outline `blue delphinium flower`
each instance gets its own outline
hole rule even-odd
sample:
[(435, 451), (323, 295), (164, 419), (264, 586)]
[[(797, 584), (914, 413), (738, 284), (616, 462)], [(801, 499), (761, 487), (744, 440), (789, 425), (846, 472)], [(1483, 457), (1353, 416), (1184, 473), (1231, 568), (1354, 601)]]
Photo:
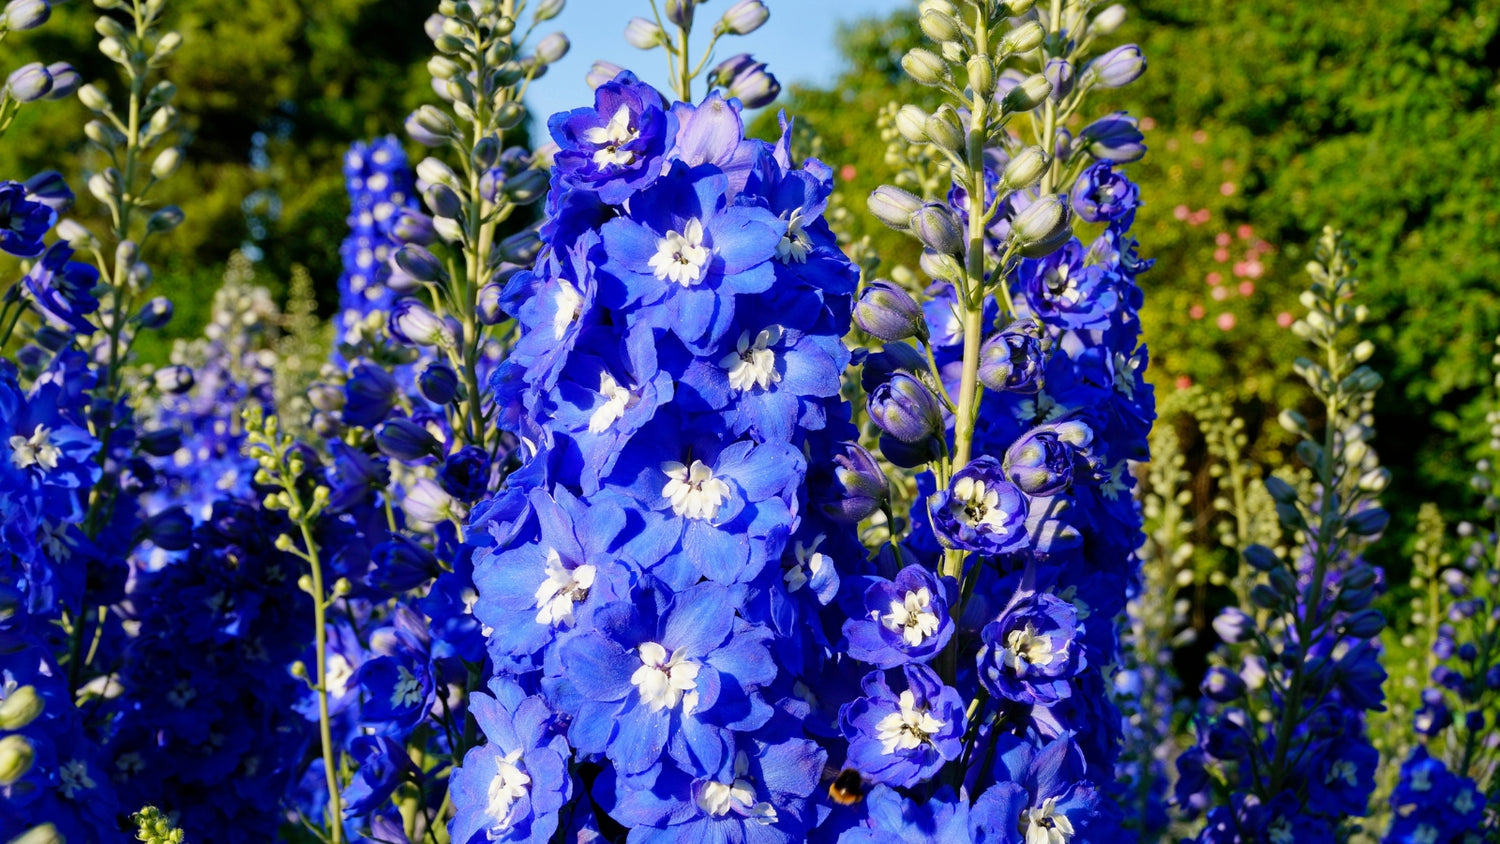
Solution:
[(989, 554), (1000, 554), (1018, 550), (1026, 546), (1025, 524), (1027, 513), (1027, 499), (1018, 487), (1007, 480), (1000, 461), (990, 455), (977, 457), (954, 475), (948, 488), (933, 495), (928, 502), (934, 531), (944, 546)]
[(352, 206), (348, 221), (350, 232), (339, 248), (344, 270), (339, 280), (340, 310), (335, 322), (338, 343), (349, 336), (369, 313), (390, 311), (398, 295), (388, 258), (403, 242), (428, 243), (433, 239), (430, 223), (421, 212), (406, 155), (397, 137), (388, 136), (366, 143), (356, 142), (345, 155), (344, 175)]
[(843, 631), (848, 640), (848, 653), (852, 657), (880, 668), (891, 668), (909, 662), (928, 662), (947, 645), (955, 630), (949, 607), (956, 597), (952, 579), (940, 579), (921, 566), (913, 565), (903, 569), (891, 580), (875, 577), (864, 591), (862, 613), (844, 623)]
[(88, 335), (95, 329), (86, 317), (98, 310), (99, 302), (94, 292), (99, 283), (99, 271), (91, 265), (73, 261), (74, 250), (65, 243), (57, 242), (48, 248), (23, 280), (23, 284), (43, 314), (60, 327)]
[(595, 106), (553, 115), (548, 122), (549, 132), (560, 147), (555, 156), (554, 177), (560, 190), (554, 189), (551, 196), (560, 197), (570, 193), (569, 188), (585, 188), (605, 204), (617, 205), (653, 182), (661, 173), (666, 151), (677, 134), (677, 118), (665, 106), (661, 95), (651, 86), (641, 83), (627, 70), (595, 89)]
[(540, 697), (524, 695), (518, 685), (498, 679), (489, 684), (493, 695), (475, 694), (470, 697), (470, 709), (489, 743), (472, 748), (453, 774), (450, 787), (458, 813), (452, 824), (453, 840), (459, 844), (489, 841), (507, 841), (540, 844), (551, 840), (559, 824), (559, 811), (573, 795), (574, 781), (568, 767), (570, 751), (555, 715)]
[(57, 211), (29, 195), (25, 185), (11, 181), (0, 181), (0, 250), (20, 258), (33, 258), (43, 253), (44, 246), (43, 238), (57, 220)]
[(849, 743), (849, 763), (873, 781), (896, 786), (914, 785), (932, 776), (947, 762), (957, 758), (967, 724), (964, 712), (965, 705), (957, 690), (943, 684), (936, 674), (921, 664), (906, 664), (893, 687), (888, 681), (888, 673), (880, 671), (869, 673), (862, 683), (863, 695), (845, 706), (840, 714), (840, 726)]
[(985, 626), (981, 633), (983, 644), (978, 656), (981, 682), (996, 696), (1024, 704), (1053, 704), (1072, 695), (1072, 679), (1089, 665), (1080, 638), (1080, 626), (1077, 607), (1049, 593), (1041, 592), (1023, 596), (1020, 592), (998, 618)]

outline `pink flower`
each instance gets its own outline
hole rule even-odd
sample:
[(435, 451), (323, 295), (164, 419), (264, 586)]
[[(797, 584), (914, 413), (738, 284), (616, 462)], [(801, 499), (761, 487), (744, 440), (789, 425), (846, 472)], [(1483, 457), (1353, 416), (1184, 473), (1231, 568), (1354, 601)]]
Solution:
[(1288, 312), (1282, 312), (1277, 315), (1276, 321), (1279, 326), (1283, 328), (1289, 328), (1295, 320), (1292, 314)]
[(1229, 250), (1221, 247), (1214, 250), (1213, 257), (1216, 262), (1223, 263), (1228, 261), (1230, 256)]
[(1253, 237), (1254, 233), (1252, 225), (1247, 224), (1241, 224), (1237, 229), (1237, 236), (1243, 240), (1248, 240)]
[(1139, 128), (1143, 131), (1152, 131), (1156, 126), (1156, 121), (1151, 117), (1142, 117), (1139, 122)]
[(1215, 245), (1221, 247), (1227, 247), (1231, 242), (1231, 235), (1227, 232), (1221, 232), (1215, 235)]
[(1193, 214), (1189, 221), (1191, 225), (1195, 226), (1205, 224), (1211, 219), (1212, 213), (1209, 209), (1204, 208)]
[(1253, 279), (1258, 278), (1264, 273), (1264, 266), (1257, 260), (1251, 260), (1246, 265), (1246, 276)]
[(1216, 321), (1217, 327), (1224, 331), (1230, 331), (1235, 325), (1236, 319), (1234, 314), (1229, 312), (1225, 312), (1218, 315)]
[(857, 170), (855, 166), (851, 164), (845, 164), (840, 169), (839, 175), (841, 180), (846, 182), (853, 181), (857, 175)]
[(1228, 287), (1218, 286), (1212, 289), (1211, 296), (1215, 301), (1223, 301), (1228, 297), (1229, 293)]
[(1193, 383), (1191, 378), (1185, 375), (1181, 375), (1176, 377), (1174, 384), (1177, 389), (1187, 389), (1191, 387)]
[(1222, 283), (1222, 275), (1217, 271), (1212, 271), (1206, 275), (1205, 280), (1208, 285), (1212, 286), (1216, 286)]
[(1239, 284), (1238, 289), (1240, 295), (1247, 297), (1253, 295), (1255, 288), (1254, 282), (1249, 281), (1244, 281)]
[(1173, 214), (1176, 219), (1185, 221), (1190, 217), (1191, 212), (1188, 206), (1184, 205), (1179, 205), (1174, 208)]
[(1208, 133), (1201, 129), (1195, 131), (1191, 136), (1194, 143), (1200, 144), (1205, 143), (1208, 139)]
[(1193, 304), (1189, 310), (1189, 317), (1195, 320), (1202, 319), (1205, 315), (1205, 308), (1200, 304)]
[(1220, 187), (1220, 193), (1226, 197), (1234, 195), (1237, 189), (1236, 184), (1230, 181), (1224, 181)]

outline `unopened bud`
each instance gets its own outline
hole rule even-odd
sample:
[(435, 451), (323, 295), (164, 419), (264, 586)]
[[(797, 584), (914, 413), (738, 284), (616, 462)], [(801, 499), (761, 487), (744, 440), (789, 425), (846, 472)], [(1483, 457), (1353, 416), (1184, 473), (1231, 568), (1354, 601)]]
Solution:
[(1031, 146), (1021, 150), (1007, 163), (1002, 176), (1002, 189), (1006, 191), (1022, 190), (1035, 184), (1042, 176), (1050, 164), (1049, 156), (1039, 147)]
[(1086, 84), (1109, 88), (1118, 88), (1135, 81), (1146, 69), (1146, 61), (1138, 46), (1130, 43), (1113, 49), (1088, 63), (1084, 70), (1083, 78)]
[(20, 734), (11, 734), (0, 739), (0, 786), (12, 786), (31, 770), (35, 759), (35, 750), (28, 738)]
[(1031, 52), (1041, 46), (1045, 38), (1045, 31), (1038, 21), (1027, 21), (1004, 35), (1000, 42), (999, 51), (1002, 56)]
[(1067, 225), (1065, 207), (1057, 195), (1047, 195), (1037, 199), (1012, 221), (1012, 236), (1020, 243), (1024, 245), (1044, 243), (1054, 238), (1057, 231)]
[(624, 35), (626, 42), (639, 49), (648, 50), (667, 43), (667, 39), (662, 29), (653, 22), (641, 17), (635, 17), (628, 22)]
[(927, 37), (938, 43), (956, 41), (961, 37), (961, 29), (957, 21), (949, 14), (936, 10), (929, 10), (922, 13), (919, 22), (920, 28)]
[(17, 731), (32, 723), (44, 711), (45, 703), (34, 686), (28, 685), (13, 690), (0, 704), (0, 730)]
[(1045, 102), (1052, 89), (1051, 83), (1043, 74), (1033, 74), (1006, 93), (1002, 101), (1002, 109), (1007, 114), (1012, 114), (1028, 112)]
[(980, 96), (987, 97), (994, 91), (995, 79), (994, 65), (988, 55), (979, 54), (970, 57), (966, 65), (970, 89)]
[(538, 61), (545, 65), (555, 63), (563, 58), (568, 52), (570, 48), (570, 41), (563, 32), (553, 32), (543, 38), (537, 43), (534, 53)]
[(759, 29), (769, 18), (769, 11), (763, 0), (739, 0), (724, 13), (716, 28), (725, 33), (736, 35), (747, 35)]
[(916, 336), (926, 337), (927, 327), (921, 307), (907, 291), (890, 281), (877, 280), (865, 288), (855, 305), (852, 318), (865, 332), (885, 342), (893, 342)]
[(895, 119), (895, 125), (902, 138), (909, 143), (915, 144), (926, 143), (929, 139), (925, 127), (929, 117), (925, 111), (917, 106), (908, 104), (902, 106), (897, 113)]
[(898, 231), (908, 230), (912, 216), (923, 204), (921, 199), (908, 192), (889, 185), (883, 185), (873, 191), (867, 201), (868, 209), (876, 218), (889, 227)]
[(947, 205), (938, 203), (927, 203), (911, 216), (910, 226), (924, 245), (938, 253), (953, 255), (963, 254), (964, 250), (963, 232), (955, 213)]
[(180, 207), (173, 205), (169, 205), (155, 211), (147, 221), (147, 231), (153, 233), (163, 233), (171, 231), (181, 225), (185, 217), (184, 213)]
[(151, 172), (154, 179), (163, 180), (173, 175), (179, 168), (182, 161), (182, 154), (180, 149), (176, 147), (169, 147), (157, 155), (152, 164)]
[(912, 79), (922, 85), (935, 86), (947, 79), (949, 73), (947, 64), (936, 54), (924, 48), (914, 48), (904, 55), (901, 62), (903, 68)]
[(1127, 14), (1125, 7), (1120, 4), (1113, 4), (1100, 12), (1096, 15), (1090, 25), (1091, 32), (1098, 35), (1109, 35), (1116, 31), (1125, 21)]

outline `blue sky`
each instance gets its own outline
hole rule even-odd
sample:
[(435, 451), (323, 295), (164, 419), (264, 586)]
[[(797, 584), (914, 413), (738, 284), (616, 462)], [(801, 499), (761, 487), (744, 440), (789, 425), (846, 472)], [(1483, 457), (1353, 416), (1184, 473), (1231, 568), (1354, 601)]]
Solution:
[[(538, 29), (539, 35), (561, 28), (571, 40), (571, 52), (530, 87), (526, 102), (536, 116), (538, 133), (544, 136), (546, 117), (554, 112), (592, 104), (592, 96), (582, 79), (594, 60), (605, 59), (628, 68), (666, 92), (666, 57), (662, 51), (638, 51), (624, 42), (622, 34), (628, 20), (633, 16), (652, 17), (648, 0), (569, 0), (562, 14)], [(841, 68), (833, 44), (838, 22), (886, 14), (913, 4), (913, 0), (766, 0), (772, 14), (765, 26), (749, 36), (722, 38), (715, 50), (718, 59), (746, 51), (765, 63), (785, 88), (791, 82), (818, 84), (830, 82)], [(694, 60), (706, 44), (713, 24), (733, 0), (710, 0), (697, 8)], [(694, 96), (702, 96), (701, 77)]]

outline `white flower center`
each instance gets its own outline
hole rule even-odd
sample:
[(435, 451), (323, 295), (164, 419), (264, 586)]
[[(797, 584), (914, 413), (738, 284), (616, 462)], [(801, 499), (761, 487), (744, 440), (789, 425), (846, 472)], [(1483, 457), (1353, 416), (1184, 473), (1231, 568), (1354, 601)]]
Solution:
[(1268, 838), (1271, 844), (1294, 844), (1296, 836), (1289, 820), (1283, 817), (1275, 820), (1268, 826)]
[(748, 330), (741, 333), (735, 351), (724, 356), (720, 361), (720, 366), (727, 371), (730, 388), (740, 392), (746, 392), (753, 388), (764, 389), (781, 380), (781, 375), (776, 369), (776, 354), (770, 348), (780, 341), (782, 334), (781, 327), (773, 325), (759, 332), (752, 343)]
[(1437, 828), (1429, 824), (1424, 823), (1418, 826), (1417, 830), (1413, 833), (1413, 839), (1414, 844), (1436, 844), (1439, 840), (1439, 832)]
[(788, 592), (795, 592), (803, 587), (822, 570), (823, 566), (832, 563), (827, 556), (816, 550), (818, 545), (825, 539), (825, 535), (819, 534), (809, 545), (798, 541), (794, 547), (794, 556), (784, 571), (783, 578)]
[(695, 460), (690, 467), (676, 462), (665, 462), (661, 468), (669, 479), (661, 494), (669, 500), (675, 515), (692, 519), (713, 520), (730, 493), (730, 488), (724, 480), (714, 477), (712, 469), (700, 460)]
[(584, 132), (584, 140), (598, 147), (591, 158), (595, 164), (602, 167), (612, 165), (628, 165), (636, 161), (634, 152), (621, 148), (639, 135), (639, 131), (630, 125), (630, 114), (628, 108), (622, 104), (605, 126), (590, 128)]
[(684, 715), (690, 714), (697, 704), (696, 678), (700, 669), (699, 663), (684, 658), (680, 650), (670, 656), (662, 645), (652, 642), (641, 644), (638, 650), (642, 665), (632, 674), (631, 683), (638, 688), (641, 701), (652, 713), (682, 705)]
[(556, 549), (549, 549), (546, 564), (546, 578), (537, 589), (535, 593), (537, 612), (535, 616), (537, 623), (548, 625), (572, 625), (574, 621), (574, 606), (586, 600), (595, 580), (596, 567), (587, 564), (571, 569), (564, 566)]
[(657, 279), (671, 281), (686, 287), (696, 286), (702, 279), (711, 254), (703, 244), (703, 225), (698, 219), (691, 219), (684, 227), (683, 232), (669, 231), (666, 236), (658, 240), (657, 253), (650, 258), (649, 263)]
[(1357, 770), (1355, 764), (1349, 760), (1339, 759), (1332, 764), (1325, 778), (1325, 782), (1330, 784), (1340, 780), (1351, 787), (1357, 785)]
[(570, 326), (581, 317), (581, 308), (583, 297), (580, 291), (566, 279), (559, 279), (559, 288), (554, 297), (556, 308), (553, 318), (554, 339), (561, 340)]
[(415, 705), (421, 701), (422, 695), (419, 681), (405, 665), (398, 667), (398, 679), (394, 685), (390, 700), (391, 707), (403, 707)]
[(33, 465), (39, 465), (45, 470), (50, 471), (57, 468), (60, 451), (51, 443), (49, 435), (50, 431), (45, 425), (38, 425), (29, 438), (14, 434), (8, 442), (12, 450), (11, 461), (19, 469), (25, 469)]
[[(1466, 788), (1454, 797), (1452, 801), (1453, 808), (1462, 814), (1469, 814), (1476, 806), (1475, 794), (1472, 789)], [(1353, 785), (1352, 775), (1349, 783)]]
[(710, 780), (701, 785), (694, 799), (700, 809), (715, 817), (721, 817), (733, 811), (762, 825), (771, 825), (777, 821), (776, 809), (767, 802), (756, 802), (754, 784), (748, 777), (748, 758), (743, 751), (736, 755), (734, 779), (728, 784)]
[(326, 664), (326, 673), (325, 684), (331, 697), (337, 698), (343, 696), (347, 691), (349, 682), (355, 670), (343, 655), (335, 653), (328, 656)]
[(805, 263), (807, 256), (812, 249), (812, 244), (804, 229), (803, 209), (799, 208), (791, 212), (787, 225), (787, 229), (777, 245), (777, 258), (783, 263)]
[(1044, 798), (1039, 807), (1022, 810), (1022, 821), (1025, 831), (1025, 844), (1066, 844), (1075, 834), (1074, 828), (1067, 816), (1056, 809), (1056, 797)]
[(1034, 625), (1028, 622), (1023, 629), (1013, 630), (1007, 636), (1006, 645), (1000, 652), (1001, 661), (1019, 674), (1024, 672), (1027, 665), (1046, 666), (1065, 655), (1066, 648), (1054, 650), (1051, 636), (1039, 635)]
[(180, 710), (185, 708), (197, 695), (195, 688), (188, 681), (184, 680), (178, 682), (167, 694), (167, 698), (174, 707)]
[(516, 802), (527, 794), (531, 779), (518, 765), (522, 752), (519, 748), (510, 753), (496, 759), (497, 771), (487, 790), (487, 815), (496, 820), (491, 829), (496, 832), (506, 832), (515, 820), (510, 817), (512, 807)]
[(600, 434), (607, 430), (622, 417), (633, 402), (634, 397), (630, 390), (621, 385), (607, 372), (602, 372), (599, 391), (606, 401), (590, 415), (588, 429), (591, 434)]
[(60, 766), (58, 771), (60, 782), (60, 788), (66, 798), (73, 799), (78, 792), (95, 788), (96, 784), (89, 775), (86, 763), (78, 759), (72, 759)]
[(1070, 266), (1065, 263), (1059, 263), (1056, 267), (1047, 270), (1043, 278), (1043, 283), (1052, 297), (1060, 299), (1069, 306), (1076, 306), (1082, 299), (1082, 294), (1076, 282), (1072, 276)]
[(1411, 782), (1411, 786), (1414, 791), (1425, 792), (1432, 788), (1429, 773), (1426, 768), (1418, 768), (1413, 771)]
[(1003, 536), (1008, 532), (1005, 525), (1005, 512), (999, 508), (1000, 499), (999, 492), (982, 479), (964, 476), (954, 483), (954, 495), (948, 506), (950, 513), (961, 522), (971, 527), (986, 526)]
[(931, 594), (927, 587), (905, 593), (903, 601), (891, 601), (889, 612), (880, 617), (882, 625), (892, 632), (899, 633), (907, 646), (917, 646), (936, 633), (940, 625), (940, 619), (931, 607)]
[(918, 709), (913, 693), (909, 690), (901, 693), (898, 701), (899, 709), (881, 719), (876, 726), (877, 738), (882, 744), (884, 754), (914, 749), (931, 742), (930, 736), (943, 728), (945, 722), (939, 720), (932, 716), (925, 706)]

